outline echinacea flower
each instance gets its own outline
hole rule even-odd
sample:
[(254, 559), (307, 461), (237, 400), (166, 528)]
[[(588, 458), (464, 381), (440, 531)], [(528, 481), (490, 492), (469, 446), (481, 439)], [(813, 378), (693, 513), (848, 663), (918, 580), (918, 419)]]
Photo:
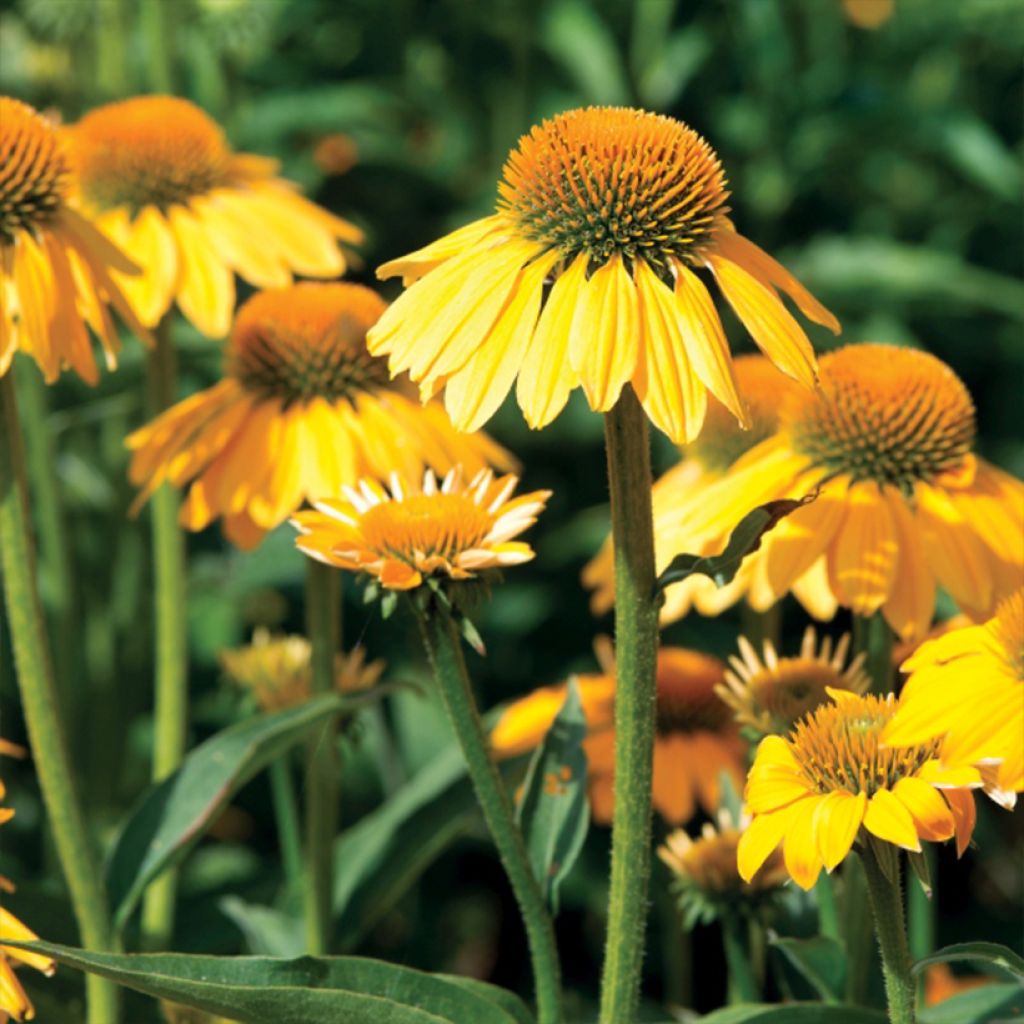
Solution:
[(899, 707), (895, 698), (831, 690), (832, 703), (822, 705), (795, 726), (789, 737), (766, 736), (758, 747), (745, 790), (745, 806), (754, 819), (737, 846), (740, 876), (751, 880), (770, 854), (782, 843), (785, 867), (796, 883), (808, 891), (815, 883), (823, 866), (829, 873), (844, 859), (857, 839), (871, 836), (894, 847), (920, 852), (922, 840), (941, 841), (955, 837), (959, 855), (967, 848), (976, 819), (972, 788), (981, 785), (981, 776), (974, 767), (945, 768), (937, 760), (939, 741), (931, 741), (898, 750), (884, 745), (881, 736)]
[(417, 479), (427, 466), (442, 474), (458, 463), (473, 474), (485, 466), (511, 467), (511, 456), (483, 434), (467, 435), (455, 431), (438, 402), (422, 407), (400, 382), (389, 382), (384, 362), (367, 354), (364, 335), (386, 306), (372, 290), (355, 284), (306, 282), (256, 294), (240, 308), (226, 350), (225, 376), (219, 383), (176, 404), (126, 439), (133, 454), (129, 470), (130, 481), (142, 487), (138, 502), (144, 501), (165, 481), (178, 488), (191, 484), (180, 514), (185, 527), (198, 531), (222, 515), (226, 535), (239, 547), (252, 547), (305, 502), (340, 495), (342, 487), (364, 478), (383, 479), (395, 471)]
[(440, 484), (432, 471), (426, 471), (421, 489), (403, 482), (396, 473), (388, 491), (375, 481), (363, 480), (357, 488), (343, 487), (345, 498), (314, 501), (314, 511), (301, 512), (291, 519), (300, 534), (295, 542), (302, 552), (331, 566), (372, 575), (385, 589), (403, 591), (416, 588), (432, 577), (445, 581), (469, 580), (489, 570), (525, 563), (535, 556), (528, 543), (512, 540), (535, 523), (551, 492), (537, 491), (513, 497), (519, 479), (511, 474), (496, 478), (490, 470), (481, 470), (467, 483), (458, 467), (451, 469)]
[[(299, 635), (273, 636), (263, 627), (254, 632), (251, 645), (221, 651), (219, 657), (222, 668), (234, 681), (250, 690), (261, 709), (270, 712), (302, 704), (310, 699), (312, 692), (312, 645), (306, 637)], [(366, 663), (366, 650), (360, 646), (347, 653), (337, 653), (335, 657), (335, 689), (342, 694), (371, 688), (379, 679), (386, 665), (381, 659)]]
[(235, 272), (257, 288), (281, 288), (291, 283), (293, 274), (317, 278), (335, 278), (345, 271), (346, 259), (337, 242), (358, 243), (362, 238), (360, 230), (303, 198), (292, 184), (277, 177), (276, 160), (232, 151), (220, 127), (198, 107), (184, 99), (167, 96), (141, 96), (97, 107), (66, 131), (79, 202), (103, 230), (144, 268), (142, 276), (117, 279), (145, 325), (156, 326), (175, 300), (183, 314), (206, 336), (221, 337), (228, 333), (235, 304)]
[(864, 656), (860, 653), (848, 662), (850, 634), (843, 634), (833, 648), (831, 637), (823, 637), (819, 649), (814, 627), (807, 627), (798, 656), (780, 657), (771, 641), (765, 640), (761, 658), (746, 637), (740, 636), (738, 642), (741, 657), (730, 656), (723, 684), (715, 688), (719, 697), (732, 708), (737, 722), (762, 734), (786, 735), (799, 720), (829, 699), (828, 690), (833, 689), (862, 694), (870, 687), (870, 679), (863, 669)]
[[(665, 646), (658, 651), (656, 684), (657, 716), (653, 768), (653, 805), (668, 823), (678, 825), (690, 819), (699, 805), (711, 815), (719, 806), (721, 772), (729, 774), (738, 788), (742, 783), (744, 748), (727, 708), (713, 691), (722, 678), (724, 666), (716, 659), (692, 650)], [(614, 800), (614, 706), (616, 681), (613, 663), (607, 663), (603, 674), (576, 677), (589, 733), (583, 743), (588, 762), (588, 791), (594, 820), (607, 825), (612, 819)], [(541, 688), (507, 707), (491, 733), (491, 747), (498, 758), (521, 754), (540, 744), (565, 700), (566, 685)]]
[(829, 619), (839, 604), (864, 617), (880, 612), (901, 638), (922, 637), (932, 620), (937, 585), (941, 585), (972, 618), (987, 618), (997, 601), (1017, 587), (1024, 571), (1024, 483), (974, 455), (975, 409), (968, 391), (948, 366), (926, 352), (876, 343), (843, 347), (821, 358), (821, 389), (789, 394), (783, 404), (778, 433), (745, 454), (721, 480), (702, 492), (698, 501), (679, 509), (678, 534), (714, 539), (713, 553), (721, 550), (732, 527), (753, 507), (777, 499), (800, 499), (817, 494), (766, 534), (759, 549), (746, 558), (742, 569), (748, 603), (763, 611), (791, 590), (815, 618)]
[(723, 807), (715, 816), (715, 823), (706, 822), (697, 838), (693, 839), (682, 829), (674, 830), (657, 850), (658, 856), (672, 873), (674, 889), (679, 900), (684, 927), (692, 928), (697, 923), (708, 923), (724, 913), (754, 913), (769, 895), (788, 879), (780, 850), (771, 854), (749, 882), (741, 878), (737, 866), (737, 849), (743, 830), (750, 824), (747, 816), (736, 823)]
[(945, 765), (981, 764), (987, 792), (1005, 806), (1014, 806), (1017, 793), (1024, 791), (1024, 588), (1002, 601), (991, 619), (984, 624), (957, 629), (922, 644), (901, 668), (910, 675), (901, 694), (900, 708), (883, 733), (883, 741), (896, 748), (942, 739), (939, 757)]
[(107, 368), (114, 369), (121, 341), (108, 307), (112, 307), (138, 336), (149, 341), (116, 281), (127, 281), (140, 270), (119, 249), (68, 204), (70, 179), (67, 156), (54, 128), (35, 109), (11, 97), (0, 97), (0, 377), (8, 372), (15, 352), (23, 351), (35, 360), (48, 383), (54, 382), (64, 367), (70, 367), (85, 381), (93, 385), (99, 378), (89, 334), (90, 327), (103, 347)]
[(497, 212), (378, 269), (379, 277), (401, 276), (408, 288), (370, 334), (371, 352), (389, 355), (392, 373), (407, 371), (426, 397), (445, 387), (445, 405), (459, 429), (477, 428), (493, 414), (516, 380), (517, 400), (530, 427), (541, 428), (558, 416), (573, 389), (581, 385), (593, 410), (608, 411), (629, 382), (653, 422), (679, 444), (699, 434), (709, 390), (739, 419), (746, 419), (721, 323), (700, 273), (710, 274), (759, 347), (785, 372), (811, 387), (815, 382), (815, 357), (804, 332), (780, 300), (778, 289), (789, 295), (806, 317), (839, 332), (838, 322), (787, 270), (736, 231), (728, 217), (726, 178), (719, 160), (706, 141), (684, 123), (635, 109), (590, 107), (556, 115), (522, 137), (505, 166)]
[[(765, 356), (748, 354), (735, 357), (733, 366), (738, 392), (749, 414), (746, 428), (713, 396), (708, 397), (706, 417), (700, 435), (682, 450), (683, 459), (654, 482), (652, 492), (656, 570), (661, 573), (681, 550), (698, 555), (718, 553), (721, 537), (719, 529), (706, 530), (704, 537), (679, 531), (687, 509), (699, 507), (704, 489), (720, 479), (748, 451), (776, 432), (780, 407), (785, 395), (800, 387), (781, 373)], [(666, 587), (659, 617), (663, 626), (684, 617), (692, 607), (704, 615), (714, 615), (733, 604), (747, 588), (746, 569), (742, 565), (735, 580), (719, 589), (711, 579), (698, 574)], [(614, 548), (610, 535), (596, 556), (585, 567), (582, 574), (583, 585), (594, 590), (590, 608), (596, 616), (610, 611), (615, 601)]]

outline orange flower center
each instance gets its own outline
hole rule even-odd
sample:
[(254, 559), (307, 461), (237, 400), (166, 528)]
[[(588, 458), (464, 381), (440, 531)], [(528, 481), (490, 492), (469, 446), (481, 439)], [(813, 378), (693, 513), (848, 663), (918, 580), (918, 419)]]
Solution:
[(944, 472), (960, 468), (972, 450), (975, 432), (975, 409), (969, 393), (956, 375), (937, 358), (921, 351), (876, 344), (843, 347), (821, 359), (821, 388), (815, 392), (802, 392), (793, 398), (783, 415), (796, 449), (830, 474), (897, 486), (909, 493), (915, 481), (927, 481)]
[(283, 289), (260, 292), (251, 298), (238, 313), (227, 350), (227, 370), (250, 392), (264, 398), (277, 398), (288, 404), (320, 397), (330, 401), (353, 400), (358, 392), (376, 391), (389, 381), (386, 360), (369, 356), (365, 342), (366, 333), (386, 308), (384, 301), (370, 289), (354, 284), (304, 282)]
[(656, 727), (659, 734), (690, 733), (702, 731), (721, 732), (731, 728), (731, 711), (714, 691), (714, 686), (722, 681), (724, 670), (722, 664), (713, 658), (680, 648), (662, 648), (658, 657), (656, 685)]
[(360, 527), (366, 545), (383, 556), (398, 559), (422, 569), (421, 559), (437, 558), (449, 561), (459, 554), (482, 544), (493, 525), (493, 517), (465, 494), (436, 493), (431, 495), (412, 495), (400, 501), (389, 501), (372, 507), (362, 516)]
[(747, 688), (751, 704), (754, 708), (768, 713), (772, 720), (773, 732), (784, 733), (806, 715), (828, 700), (826, 688), (848, 689), (847, 682), (840, 672), (821, 662), (811, 662), (801, 658), (787, 658), (779, 660), (775, 668), (766, 668), (751, 678)]
[(895, 712), (894, 702), (872, 695), (822, 705), (796, 726), (789, 739), (791, 749), (804, 774), (822, 795), (842, 789), (855, 795), (862, 792), (870, 796), (882, 789), (891, 789), (900, 779), (913, 776), (929, 760), (936, 756), (941, 740), (900, 748), (883, 747), (879, 741), (884, 728)]
[(1024, 683), (1024, 590), (1020, 590), (1000, 603), (997, 608), (994, 622), (991, 627), (1003, 651), (1007, 665), (1020, 682)]
[(228, 183), (231, 177), (231, 152), (220, 127), (194, 104), (180, 98), (165, 96), (143, 96), (102, 106), (87, 114), (70, 132), (70, 150), (84, 201), (101, 210), (127, 206), (134, 212), (148, 205), (164, 209)]
[(16, 232), (47, 221), (59, 208), (65, 197), (67, 184), (67, 166), (55, 132), (45, 119), (28, 105), (9, 97), (0, 97), (0, 244), (11, 244)]
[(630, 261), (642, 258), (668, 276), (667, 261), (673, 257), (695, 262), (701, 249), (710, 241), (717, 218), (726, 213), (727, 192), (725, 174), (714, 151), (696, 132), (675, 119), (631, 109), (594, 107), (565, 112), (533, 128), (510, 154), (500, 186), (500, 206), (513, 218), (524, 235), (571, 258), (584, 251), (597, 266), (618, 254)]

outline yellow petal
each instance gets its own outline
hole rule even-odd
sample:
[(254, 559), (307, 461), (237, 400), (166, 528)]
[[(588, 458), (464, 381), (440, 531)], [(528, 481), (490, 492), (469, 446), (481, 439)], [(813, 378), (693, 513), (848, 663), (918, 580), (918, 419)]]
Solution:
[(967, 789), (953, 789), (942, 792), (943, 797), (947, 802), (954, 819), (957, 852), (957, 856), (961, 857), (969, 845), (976, 821), (976, 807), (973, 793)]
[(831, 571), (842, 602), (859, 615), (869, 616), (879, 609), (889, 596), (895, 568), (897, 549), (888, 505), (877, 487), (869, 482), (852, 485), (847, 496), (846, 520), (838, 530), (831, 553)]
[(789, 873), (795, 882), (805, 890), (810, 890), (818, 879), (823, 863), (814, 834), (814, 823), (822, 797), (814, 797), (802, 801), (793, 812), (786, 830), (783, 848), (784, 862)]
[(177, 301), (182, 312), (202, 333), (212, 338), (224, 337), (230, 329), (235, 299), (234, 283), (230, 270), (214, 251), (192, 214), (183, 206), (172, 206), (168, 214), (171, 227), (177, 239), (181, 271)]
[(420, 249), (401, 257), (383, 264), (377, 268), (376, 275), (381, 281), (401, 274), (406, 287), (445, 261), (473, 246), (504, 223), (501, 215), (493, 215), (472, 222)]
[[(750, 881), (786, 835), (794, 810), (792, 806), (772, 813), (755, 815), (750, 825), (745, 829), (740, 838), (737, 850), (737, 868), (741, 877), (746, 881)], [(814, 803), (808, 799), (807, 803)]]
[(831, 872), (848, 854), (863, 821), (867, 802), (866, 794), (860, 793), (856, 795), (843, 791), (835, 791), (828, 794), (819, 802), (813, 826), (819, 852), (826, 870)]
[(898, 555), (894, 570), (892, 590), (884, 608), (884, 616), (896, 633), (903, 639), (924, 635), (933, 617), (935, 600), (935, 584), (930, 565), (922, 547), (919, 528), (912, 517), (901, 494), (889, 489), (883, 492), (887, 498)]
[(130, 227), (125, 247), (142, 269), (142, 273), (134, 276), (120, 275), (117, 281), (142, 322), (148, 327), (155, 327), (171, 305), (179, 277), (179, 255), (175, 238), (161, 212), (153, 207), (148, 206), (143, 208)]
[(868, 803), (864, 818), (864, 826), (878, 838), (909, 850), (920, 851), (920, 843), (913, 818), (902, 802), (895, 797), (889, 790), (883, 789), (875, 793)]
[(955, 829), (953, 816), (946, 802), (934, 787), (917, 778), (908, 777), (898, 781), (892, 791), (895, 798), (907, 809), (914, 821), (917, 834), (923, 839), (933, 841), (943, 841), (953, 836)]

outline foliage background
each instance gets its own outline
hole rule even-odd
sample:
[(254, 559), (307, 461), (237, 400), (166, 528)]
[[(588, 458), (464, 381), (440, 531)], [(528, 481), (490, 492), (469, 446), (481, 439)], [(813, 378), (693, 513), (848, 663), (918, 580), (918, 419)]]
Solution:
[[(139, 0), (0, 0), (0, 88), (72, 121), (98, 102), (142, 91), (171, 91), (194, 99), (222, 123), (235, 147), (276, 156), (316, 200), (366, 227), (365, 266), (353, 276), (370, 283), (373, 266), (490, 210), (503, 159), (520, 134), (547, 114), (586, 103), (639, 105), (681, 117), (710, 139), (729, 173), (738, 228), (787, 263), (841, 317), (845, 341), (871, 339), (925, 347), (953, 365), (977, 399), (980, 452), (1020, 476), (1024, 471), (1019, 405), (1024, 374), (1021, 165), (1023, 20), (1017, 0), (895, 0), (892, 16), (873, 31), (853, 24), (841, 0), (489, 0)], [(130, 343), (119, 371), (91, 390), (68, 377), (48, 393), (50, 436), (30, 438), (35, 448), (55, 443), (77, 587), (69, 632), (54, 639), (65, 677), (78, 779), (109, 840), (147, 782), (150, 720), (151, 592), (146, 523), (128, 520), (123, 435), (142, 417), (142, 360)], [(491, 424), (492, 432), (523, 459), (526, 487), (553, 487), (556, 497), (533, 535), (539, 558), (499, 587), (479, 623), (490, 655), (471, 662), (485, 707), (593, 666), (590, 643), (612, 623), (592, 619), (577, 577), (608, 528), (600, 420), (576, 399), (551, 429), (531, 434), (509, 406)], [(463, 811), (455, 840), (408, 892), (385, 876), (381, 891), (399, 894), (359, 937), (343, 921), (338, 935), (357, 950), (426, 968), (472, 973), (527, 991), (527, 964), (513, 902), (478, 820)], [(176, 948), (196, 952), (289, 951), (298, 939), (278, 895), (280, 867), (265, 780), (254, 781), (186, 864)], [(216, 653), (245, 640), (254, 624), (300, 630), (302, 563), (284, 529), (251, 555), (238, 555), (212, 530), (191, 539), (190, 612), (195, 741), (248, 712), (219, 674)], [(1021, 826), (985, 806), (974, 851), (958, 864), (942, 851), (939, 944), (973, 937), (1020, 942)], [(343, 818), (354, 823), (450, 741), (428, 697), (407, 693), (380, 715), (356, 720), (346, 742)], [(0, 871), (20, 882), (14, 909), (49, 940), (74, 939), (30, 764), (7, 762), (3, 772), (18, 816), (4, 829)], [(600, 960), (608, 835), (596, 828), (565, 891), (559, 927), (567, 978), (582, 1013), (593, 1003)], [(722, 1003), (724, 977), (713, 929), (697, 931), (690, 977), (657, 865), (646, 992), (702, 1009)], [(384, 624), (349, 589), (345, 638), (388, 658), (390, 678), (425, 681), (409, 621)], [(183, 394), (210, 384), (219, 372), (219, 349), (178, 323)], [(738, 611), (719, 620), (690, 619), (668, 631), (671, 641), (729, 654), (740, 623)], [(26, 978), (43, 1020), (73, 1020), (77, 979), (63, 971), (53, 983)], [(24, 739), (5, 637), (0, 654), (0, 713), (4, 738)], [(804, 626), (801, 610), (786, 603), (783, 634), (792, 646)], [(132, 1003), (132, 1021), (156, 1019), (150, 1005)], [(44, 598), (58, 562), (44, 551)], [(667, 467), (674, 455), (661, 438), (656, 458)], [(433, 823), (416, 842), (445, 838)], [(879, 14), (889, 0), (859, 0)], [(815, 345), (828, 348), (831, 336), (816, 330)], [(749, 344), (729, 323), (737, 351)]]

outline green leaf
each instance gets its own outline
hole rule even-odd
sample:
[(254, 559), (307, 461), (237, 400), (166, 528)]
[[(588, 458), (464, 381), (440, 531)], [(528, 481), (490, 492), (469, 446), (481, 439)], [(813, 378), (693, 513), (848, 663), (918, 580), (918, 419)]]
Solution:
[(286, 960), (256, 957), (220, 957), (174, 954), (119, 955), (89, 952), (61, 945), (38, 942), (17, 945), (49, 955), (62, 964), (101, 976), (136, 991), (254, 1024), (312, 1024), (341, 1021), (347, 1024), (504, 1024), (520, 1024), (520, 1018), (504, 1009), (505, 995), (483, 984), (466, 985), (444, 978), (366, 958), (354, 957), (299, 958)]
[(751, 1004), (727, 1007), (700, 1018), (701, 1024), (886, 1024), (887, 1018), (882, 1011), (846, 1005), (828, 1005), (821, 1003), (787, 1003), (783, 1004)]
[(786, 516), (813, 499), (816, 494), (800, 499), (781, 499), (760, 505), (745, 515), (732, 532), (724, 549), (720, 554), (712, 556), (681, 554), (676, 556), (658, 578), (656, 588), (660, 591), (697, 573), (711, 578), (719, 588), (732, 581), (744, 558), (758, 549), (764, 535)]
[(147, 791), (127, 822), (107, 863), (107, 886), (116, 929), (122, 929), (146, 886), (167, 868), (181, 860), (226, 805), (232, 796), (265, 766), (304, 738), (310, 730), (336, 715), (353, 702), (334, 693), (314, 698), (301, 706), (254, 718), (223, 730), (194, 749), (175, 773)]
[(847, 1005), (829, 1005), (822, 1003), (811, 1002), (805, 1003), (768, 1004), (749, 1004), (723, 1008), (699, 1019), (704, 1024), (886, 1024), (887, 1018), (882, 1011)]
[(598, 104), (627, 105), (631, 99), (626, 73), (616, 40), (593, 6), (581, 0), (562, 0), (549, 6), (542, 31), (544, 46), (567, 70), (588, 102)]
[(477, 979), (444, 974), (435, 974), (434, 976), (478, 994), (499, 1006), (515, 1020), (517, 1024), (536, 1024), (532, 1013), (526, 1005), (515, 993), (481, 981)]
[(992, 942), (977, 941), (946, 946), (915, 962), (912, 969), (918, 973), (933, 964), (952, 962), (972, 962), (1006, 971), (1024, 982), (1024, 958), (1008, 947)]
[(301, 917), (276, 908), (247, 902), (235, 896), (226, 896), (218, 901), (218, 907), (239, 929), (245, 938), (247, 951), (257, 955), (280, 957), (300, 956), (306, 947), (305, 924)]
[(819, 936), (805, 939), (776, 938), (771, 943), (827, 1003), (834, 1004), (842, 1000), (845, 989), (847, 968), (845, 948), (834, 939)]
[(973, 989), (953, 996), (936, 1005), (921, 1010), (918, 1014), (918, 1024), (982, 1024), (989, 1022), (1004, 1024), (1012, 1020), (1024, 1020), (1024, 986), (1017, 984), (994, 984)]
[(582, 744), (588, 730), (576, 678), (570, 678), (562, 707), (530, 762), (517, 811), (533, 871), (553, 912), (558, 911), (558, 888), (572, 868), (582, 848), (589, 826), (589, 806), (586, 793), (587, 761)]

